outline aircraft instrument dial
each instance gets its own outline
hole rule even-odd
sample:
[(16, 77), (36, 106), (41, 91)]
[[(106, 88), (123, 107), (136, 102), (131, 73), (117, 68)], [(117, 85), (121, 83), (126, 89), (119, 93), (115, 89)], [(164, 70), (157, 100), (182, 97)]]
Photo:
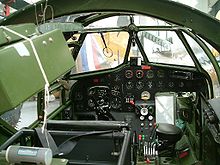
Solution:
[(157, 77), (162, 78), (166, 77), (165, 76), (165, 72), (162, 70), (158, 70), (157, 73)]
[(140, 79), (143, 78), (144, 74), (145, 73), (141, 70), (137, 70), (136, 73), (136, 78)]
[(138, 81), (136, 84), (136, 88), (139, 90), (143, 89), (144, 88), (144, 84), (143, 81)]
[(133, 71), (131, 70), (126, 70), (125, 72), (125, 76), (127, 79), (131, 79), (133, 76)]
[(135, 86), (134, 85), (132, 81), (128, 81), (126, 84), (126, 88), (129, 89), (131, 89)]
[(154, 71), (152, 70), (148, 70), (146, 74), (146, 77), (150, 79), (154, 77)]
[(149, 100), (151, 96), (149, 92), (147, 91), (143, 91), (141, 94), (141, 99), (144, 100)]

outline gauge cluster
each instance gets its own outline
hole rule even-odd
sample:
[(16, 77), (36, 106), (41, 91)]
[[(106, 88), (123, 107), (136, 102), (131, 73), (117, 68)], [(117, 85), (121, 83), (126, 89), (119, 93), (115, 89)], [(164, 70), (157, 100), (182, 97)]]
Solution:
[[(119, 112), (135, 112), (135, 103), (138, 101), (154, 101), (156, 92), (189, 92), (204, 91), (205, 83), (204, 75), (194, 70), (183, 70), (158, 66), (129, 66), (127, 65), (122, 68), (116, 71), (107, 73), (90, 76), (86, 76), (80, 79), (73, 85), (71, 93), (71, 99), (73, 99), (74, 107), (73, 107), (75, 111), (90, 112), (96, 110), (97, 106), (103, 106), (108, 107), (110, 111)], [(144, 113), (146, 109), (143, 109), (143, 113)]]

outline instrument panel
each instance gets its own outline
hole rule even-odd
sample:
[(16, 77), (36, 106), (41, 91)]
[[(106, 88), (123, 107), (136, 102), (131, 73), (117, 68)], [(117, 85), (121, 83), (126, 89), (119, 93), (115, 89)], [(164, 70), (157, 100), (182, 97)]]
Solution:
[(190, 71), (183, 70), (158, 66), (151, 66), (147, 65), (139, 66), (126, 66), (115, 71), (108, 73), (89, 76), (81, 78), (73, 85), (71, 94), (71, 98), (74, 104), (73, 106), (74, 111), (83, 112), (96, 111), (98, 106), (104, 109), (107, 108), (111, 111), (120, 112), (135, 112), (137, 108), (135, 107), (135, 103), (138, 101), (150, 102), (154, 101), (155, 94), (158, 92), (188, 92), (205, 91), (206, 82), (202, 74), (194, 70)]

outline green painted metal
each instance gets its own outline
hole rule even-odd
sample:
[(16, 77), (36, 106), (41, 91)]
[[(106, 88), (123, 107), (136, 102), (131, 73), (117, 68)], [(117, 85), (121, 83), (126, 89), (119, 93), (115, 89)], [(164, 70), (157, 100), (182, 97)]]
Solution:
[[(21, 52), (16, 49), (14, 45), (7, 46), (0, 49), (0, 106), (0, 114), (10, 109), (15, 107), (19, 104), (27, 99), (44, 88), (45, 82), (36, 60), (32, 49), (29, 41), (19, 41), (19, 49), (26, 49), (31, 54), (28, 56), (21, 56)], [(50, 83), (52, 82), (72, 68), (74, 64), (70, 51), (64, 38), (60, 30), (56, 30), (42, 35), (36, 36), (32, 39), (48, 79)]]
[[(163, 19), (173, 23), (187, 27), (194, 30), (198, 34), (204, 37), (211, 42), (214, 47), (220, 49), (220, 27), (220, 22), (217, 20), (197, 10), (192, 8), (175, 2), (164, 0), (126, 0), (126, 2), (122, 1), (114, 0), (65, 0), (65, 2), (58, 0), (51, 0), (47, 3), (52, 6), (54, 11), (54, 18), (62, 15), (74, 13), (99, 12), (108, 12), (106, 11), (115, 12), (131, 12), (148, 15)], [(28, 6), (21, 10), (13, 14), (2, 21), (1, 20), (0, 24), (3, 25), (32, 22), (36, 22), (36, 16), (42, 13), (42, 5), (45, 5), (45, 1), (40, 1), (36, 5)], [(45, 17), (46, 19), (51, 17), (52, 13), (48, 13)], [(42, 18), (37, 19), (41, 20)]]
[[(30, 36), (34, 36), (32, 35), (39, 33), (36, 31), (36, 27), (35, 24), (31, 23), (26, 24), (14, 25), (13, 25), (6, 27), (17, 32), (21, 34), (26, 37)], [(12, 43), (16, 41), (21, 40), (21, 37), (18, 36), (5, 30), (1, 28), (0, 29), (0, 46)]]
[(4, 120), (0, 118), (0, 144), (2, 144), (16, 132), (16, 129), (14, 128), (5, 121)]

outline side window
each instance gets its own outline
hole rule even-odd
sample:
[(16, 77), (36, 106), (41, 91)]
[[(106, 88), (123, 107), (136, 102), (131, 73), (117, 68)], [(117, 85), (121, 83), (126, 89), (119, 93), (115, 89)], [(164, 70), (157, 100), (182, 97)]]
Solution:
[(87, 34), (87, 35), (81, 48), (76, 60), (76, 71), (77, 73), (86, 72), (111, 68), (115, 67), (122, 63), (124, 59), (124, 55), (126, 50), (129, 34), (125, 32), (108, 32), (106, 33), (95, 33)]
[(154, 30), (156, 31), (143, 31), (138, 33), (138, 36), (144, 47), (144, 50), (150, 62), (160, 63), (171, 64), (187, 66), (195, 66), (193, 61), (187, 51), (183, 44), (177, 35), (174, 31), (158, 31)]
[(212, 80), (213, 86), (214, 95), (215, 97), (220, 96), (220, 86), (219, 84), (217, 75), (213, 65), (208, 57), (204, 51), (197, 42), (188, 35), (185, 32), (184, 35), (186, 38), (193, 51), (199, 62), (203, 68), (203, 69), (207, 71), (210, 76)]

